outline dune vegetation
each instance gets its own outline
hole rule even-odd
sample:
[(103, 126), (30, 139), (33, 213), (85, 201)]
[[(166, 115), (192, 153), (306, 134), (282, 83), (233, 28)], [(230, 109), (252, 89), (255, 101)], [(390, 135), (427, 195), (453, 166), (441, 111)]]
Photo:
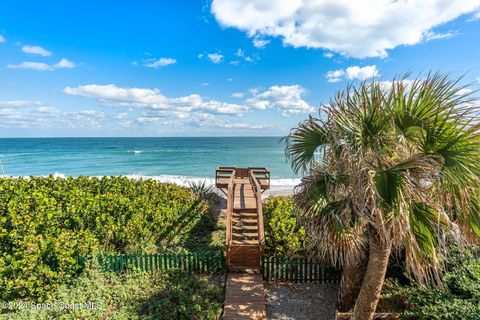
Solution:
[[(193, 236), (192, 230), (201, 225), (201, 229), (208, 229), (211, 218), (207, 202), (201, 199), (190, 189), (170, 184), (164, 184), (151, 180), (136, 180), (120, 177), (91, 178), (87, 177), (60, 179), (36, 177), (25, 179), (0, 179), (0, 243), (0, 297), (4, 300), (27, 297), (42, 298), (54, 290), (60, 283), (64, 283), (78, 275), (79, 267), (75, 257), (91, 255), (100, 252), (104, 253), (186, 251), (198, 244), (199, 239)], [(202, 248), (209, 250), (208, 241)]]

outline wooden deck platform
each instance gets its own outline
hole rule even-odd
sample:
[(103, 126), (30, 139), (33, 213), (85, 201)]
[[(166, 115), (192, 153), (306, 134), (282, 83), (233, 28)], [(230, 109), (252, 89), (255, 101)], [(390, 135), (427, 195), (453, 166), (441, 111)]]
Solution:
[[(219, 167), (216, 172), (216, 186), (225, 193), (227, 198), (226, 247), (227, 268), (229, 272), (227, 279), (224, 313), (224, 319), (228, 320), (245, 319), (266, 319), (266, 311), (263, 282), (260, 272), (261, 257), (263, 253), (264, 237), (264, 231), (261, 194), (270, 187), (270, 172), (265, 168), (249, 168)], [(254, 273), (246, 273), (247, 269)]]
[(248, 274), (250, 273), (229, 273), (227, 277), (227, 281), (225, 297), (224, 312), (224, 320), (238, 320), (249, 319), (262, 320), (267, 319), (266, 314), (266, 306), (264, 292), (264, 287), (262, 275), (258, 273)]

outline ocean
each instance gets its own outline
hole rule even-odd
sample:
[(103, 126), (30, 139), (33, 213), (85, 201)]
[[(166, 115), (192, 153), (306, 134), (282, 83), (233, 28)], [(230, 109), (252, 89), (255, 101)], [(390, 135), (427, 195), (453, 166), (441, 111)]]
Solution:
[[(216, 166), (235, 166), (239, 167), (256, 166), (266, 166), (271, 170), (272, 187), (292, 187), (300, 181), (293, 173), (284, 153), (284, 142), (278, 137), (215, 137), (175, 138), (154, 137), (150, 138), (0, 138), (0, 159), (6, 176), (45, 176), (51, 174), (61, 177), (70, 176), (126, 176), (134, 178), (148, 178), (185, 185), (192, 181), (205, 180), (212, 184)], [(1, 167), (0, 174), (3, 174)]]

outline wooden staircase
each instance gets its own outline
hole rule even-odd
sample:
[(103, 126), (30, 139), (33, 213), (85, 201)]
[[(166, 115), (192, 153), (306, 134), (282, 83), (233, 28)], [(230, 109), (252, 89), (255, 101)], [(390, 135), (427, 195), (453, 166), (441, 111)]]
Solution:
[(225, 193), (227, 199), (226, 226), (226, 252), (227, 268), (229, 273), (227, 282), (224, 319), (266, 319), (266, 313), (265, 300), (263, 294), (263, 281), (260, 274), (261, 260), (264, 244), (264, 231), (262, 207), (262, 193), (270, 187), (270, 173), (267, 168), (249, 168), (219, 167), (216, 171), (216, 186)]
[(260, 264), (264, 243), (264, 232), (261, 195), (263, 191), (267, 190), (270, 185), (270, 174), (267, 168), (249, 168), (219, 167), (216, 171), (216, 186), (226, 194), (227, 198), (227, 215), (226, 246), (227, 268), (232, 271), (239, 271), (247, 269), (251, 269), (260, 270)]

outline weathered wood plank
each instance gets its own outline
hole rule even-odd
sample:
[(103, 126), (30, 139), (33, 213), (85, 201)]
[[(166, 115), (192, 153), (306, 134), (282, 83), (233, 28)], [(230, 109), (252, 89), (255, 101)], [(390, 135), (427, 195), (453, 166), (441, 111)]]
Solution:
[(227, 283), (225, 296), (224, 315), (224, 320), (245, 319), (267, 320), (263, 280), (261, 274), (229, 273), (227, 279)]

